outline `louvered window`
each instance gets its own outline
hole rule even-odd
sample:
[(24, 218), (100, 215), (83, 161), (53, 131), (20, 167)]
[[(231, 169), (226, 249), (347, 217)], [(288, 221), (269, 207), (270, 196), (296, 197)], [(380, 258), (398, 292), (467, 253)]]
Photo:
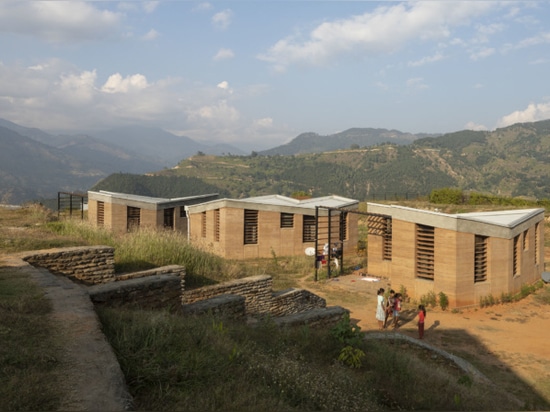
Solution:
[(104, 202), (100, 201), (98, 201), (97, 204), (97, 225), (100, 226), (104, 226)]
[(280, 228), (293, 228), (294, 224), (294, 214), (288, 213), (281, 213), (280, 216)]
[(534, 232), (535, 240), (535, 264), (539, 264), (540, 257), (539, 256), (540, 250), (540, 246), (539, 241), (540, 243), (539, 236), (539, 224), (538, 222), (535, 226), (535, 234)]
[(474, 283), (482, 282), (487, 280), (487, 237), (485, 236), (475, 235), (475, 247), (474, 270)]
[(529, 241), (528, 230), (527, 230), (523, 232), (523, 250), (528, 250), (529, 248)]
[(340, 216), (339, 233), (339, 240), (342, 241), (347, 240), (348, 234), (347, 226), (348, 218), (348, 213), (346, 212), (341, 212)]
[(258, 244), (258, 210), (250, 210), (244, 209), (244, 244)]
[(207, 221), (206, 216), (206, 211), (203, 211), (201, 214), (201, 236), (202, 238), (206, 238), (206, 225)]
[(130, 231), (138, 229), (140, 225), (140, 208), (139, 208), (128, 206), (127, 209), (127, 230)]
[(368, 215), (367, 221), (369, 234), (383, 237), (382, 238), (382, 252), (384, 260), (392, 260), (392, 219), (390, 216), (380, 215)]
[(417, 224), (416, 227), (416, 269), (417, 277), (433, 280), (434, 278), (434, 227)]
[(520, 235), (518, 235), (514, 237), (513, 244), (513, 276), (519, 276), (520, 274), (520, 245), (521, 247), (520, 239)]
[(219, 209), (215, 209), (214, 212), (214, 240), (217, 242), (221, 241), (220, 240), (220, 211)]
[(315, 242), (315, 230), (316, 220), (315, 216), (304, 215), (303, 218), (303, 241), (304, 243), (311, 242)]

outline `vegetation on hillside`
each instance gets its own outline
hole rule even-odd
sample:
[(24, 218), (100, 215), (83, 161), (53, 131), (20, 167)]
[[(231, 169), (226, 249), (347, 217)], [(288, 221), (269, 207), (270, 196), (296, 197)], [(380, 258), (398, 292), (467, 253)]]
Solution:
[[(203, 185), (203, 192), (218, 192), (225, 196), (236, 198), (270, 194), (288, 195), (300, 191), (316, 196), (335, 194), (364, 201), (396, 197), (402, 199), (428, 196), (432, 190), (447, 187), (501, 197), (528, 197), (536, 199), (550, 199), (550, 187), (547, 183), (550, 179), (550, 121), (520, 124), (490, 132), (465, 131), (420, 139), (408, 145), (384, 144), (366, 147), (355, 145), (351, 148), (312, 154), (264, 156), (254, 153), (249, 156), (217, 156), (197, 155), (181, 161), (176, 168), (155, 172), (145, 184), (143, 178), (135, 175), (113, 175), (94, 188), (110, 190), (135, 189), (131, 193), (141, 194), (158, 186), (157, 192), (174, 190), (170, 188), (163, 189), (167, 177), (192, 178), (188, 186)], [(186, 193), (183, 185), (178, 185), (179, 193)]]

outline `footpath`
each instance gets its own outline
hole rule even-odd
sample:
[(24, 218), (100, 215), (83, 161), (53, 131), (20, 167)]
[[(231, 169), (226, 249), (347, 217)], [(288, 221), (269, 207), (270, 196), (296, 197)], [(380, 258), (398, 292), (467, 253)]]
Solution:
[(127, 389), (124, 377), (117, 359), (110, 345), (101, 330), (100, 323), (89, 296), (84, 287), (63, 276), (57, 276), (44, 269), (31, 266), (16, 255), (11, 255), (2, 260), (4, 264), (23, 274), (28, 274), (44, 291), (46, 296), (52, 303), (52, 317), (57, 330), (61, 332), (61, 340), (65, 342), (64, 351), (60, 360), (62, 366), (59, 379), (63, 387), (64, 395), (60, 407), (60, 411), (123, 411), (132, 409), (132, 399)]

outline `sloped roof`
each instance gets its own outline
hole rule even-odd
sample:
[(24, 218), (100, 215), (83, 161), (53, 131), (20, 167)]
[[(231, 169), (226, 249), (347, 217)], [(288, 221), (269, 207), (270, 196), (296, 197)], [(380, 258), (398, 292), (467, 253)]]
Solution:
[(88, 197), (92, 199), (99, 200), (109, 198), (112, 203), (126, 203), (129, 205), (136, 205), (147, 208), (153, 208), (161, 206), (185, 205), (189, 203), (196, 203), (202, 199), (208, 201), (218, 196), (218, 194), (211, 194), (187, 196), (186, 197), (168, 198), (154, 197), (130, 194), (100, 190), (99, 192), (92, 191), (88, 191)]
[(460, 213), (455, 216), (460, 219), (472, 220), (475, 221), (512, 228), (534, 216), (540, 213), (542, 209), (524, 209), (520, 210), (514, 210), (496, 211), (484, 212), (464, 213)]
[(264, 196), (252, 197), (243, 199), (239, 199), (244, 202), (256, 203), (268, 205), (291, 206), (295, 206), (314, 209), (318, 206), (337, 208), (357, 204), (359, 201), (334, 195), (314, 198), (303, 199), (301, 200), (280, 195), (266, 195)]
[(509, 238), (516, 235), (529, 226), (544, 219), (544, 209), (540, 208), (532, 209), (522, 209), (466, 213), (448, 214), (437, 211), (418, 209), (397, 205), (388, 205), (372, 203), (367, 203), (367, 209), (368, 213), (388, 215), (393, 218), (414, 223), (463, 232), (474, 233), (481, 235)]
[[(241, 199), (232, 199), (224, 198), (190, 206), (186, 206), (190, 212), (195, 213), (222, 207), (243, 208), (247, 208), (259, 210), (266, 210), (305, 214), (311, 215), (317, 206), (328, 208), (346, 208), (348, 207), (357, 208), (360, 201), (334, 195), (329, 196), (305, 199), (301, 200), (280, 195), (266, 195), (264, 196), (252, 197)], [(322, 210), (320, 214), (326, 214), (327, 210)]]

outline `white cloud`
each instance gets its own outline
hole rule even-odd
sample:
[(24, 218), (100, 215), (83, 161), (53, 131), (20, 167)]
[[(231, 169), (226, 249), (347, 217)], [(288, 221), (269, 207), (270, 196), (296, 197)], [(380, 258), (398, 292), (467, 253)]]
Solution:
[(117, 73), (110, 76), (106, 82), (101, 88), (101, 91), (108, 93), (126, 93), (133, 90), (138, 90), (145, 89), (148, 85), (146, 77), (140, 74), (131, 75), (124, 78), (118, 73)]
[(144, 40), (149, 41), (158, 38), (159, 34), (155, 29), (151, 29), (141, 38)]
[(408, 66), (414, 67), (423, 66), (431, 63), (436, 62), (444, 58), (445, 57), (439, 52), (432, 56), (427, 56), (421, 59), (414, 61), (408, 62)]
[(151, 13), (154, 12), (159, 5), (160, 3), (160, 1), (147, 1), (143, 2), (143, 10), (147, 12), (147, 13)]
[(510, 43), (506, 44), (503, 48), (503, 52), (507, 52), (525, 48), (532, 47), (543, 44), (550, 44), (550, 32), (546, 32), (544, 33), (539, 33), (538, 35), (527, 38), (515, 43)]
[(222, 49), (219, 49), (215, 56), (214, 55), (213, 60), (217, 61), (230, 59), (234, 57), (234, 52), (230, 49), (220, 48)]
[(426, 1), (378, 7), (373, 12), (333, 21), (324, 22), (311, 31), (308, 38), (304, 40), (290, 36), (278, 41), (266, 52), (258, 56), (259, 59), (271, 63), (277, 71), (283, 71), (290, 65), (299, 64), (324, 65), (333, 61), (338, 56), (344, 54), (354, 54), (369, 56), (392, 53), (412, 42), (446, 39), (450, 37), (452, 28), (469, 23), (470, 19), (483, 14), (498, 3), (492, 2), (430, 2)]
[(213, 7), (211, 3), (207, 2), (202, 2), (193, 8), (193, 11), (197, 11), (198, 12), (203, 11), (207, 11), (212, 9)]
[(217, 13), (212, 17), (212, 22), (215, 27), (219, 29), (224, 30), (228, 28), (232, 21), (233, 14), (232, 10), (228, 9), (225, 10)]
[(25, 1), (1, 0), (0, 5), (0, 32), (6, 32), (33, 36), (51, 43), (69, 43), (77, 41), (104, 39), (114, 35), (118, 30), (123, 14), (97, 8), (94, 3), (83, 1)]
[(207, 121), (209, 125), (218, 127), (225, 126), (236, 123), (240, 117), (238, 110), (234, 107), (228, 104), (224, 99), (208, 106), (203, 106), (197, 109), (188, 112), (188, 119), (192, 122), (201, 124)]
[(488, 130), (488, 128), (486, 126), (470, 121), (463, 127), (467, 130), (482, 131)]
[(260, 119), (256, 119), (253, 123), (253, 125), (259, 128), (271, 128), (273, 125), (273, 119), (268, 117)]
[(471, 52), (470, 55), (470, 59), (476, 61), (490, 56), (494, 54), (496, 49), (492, 48), (482, 48)]
[(550, 119), (550, 103), (538, 103), (540, 104), (530, 103), (528, 107), (523, 110), (519, 110), (502, 117), (497, 123), (497, 127), (505, 127), (517, 123), (533, 122), (548, 119)]

